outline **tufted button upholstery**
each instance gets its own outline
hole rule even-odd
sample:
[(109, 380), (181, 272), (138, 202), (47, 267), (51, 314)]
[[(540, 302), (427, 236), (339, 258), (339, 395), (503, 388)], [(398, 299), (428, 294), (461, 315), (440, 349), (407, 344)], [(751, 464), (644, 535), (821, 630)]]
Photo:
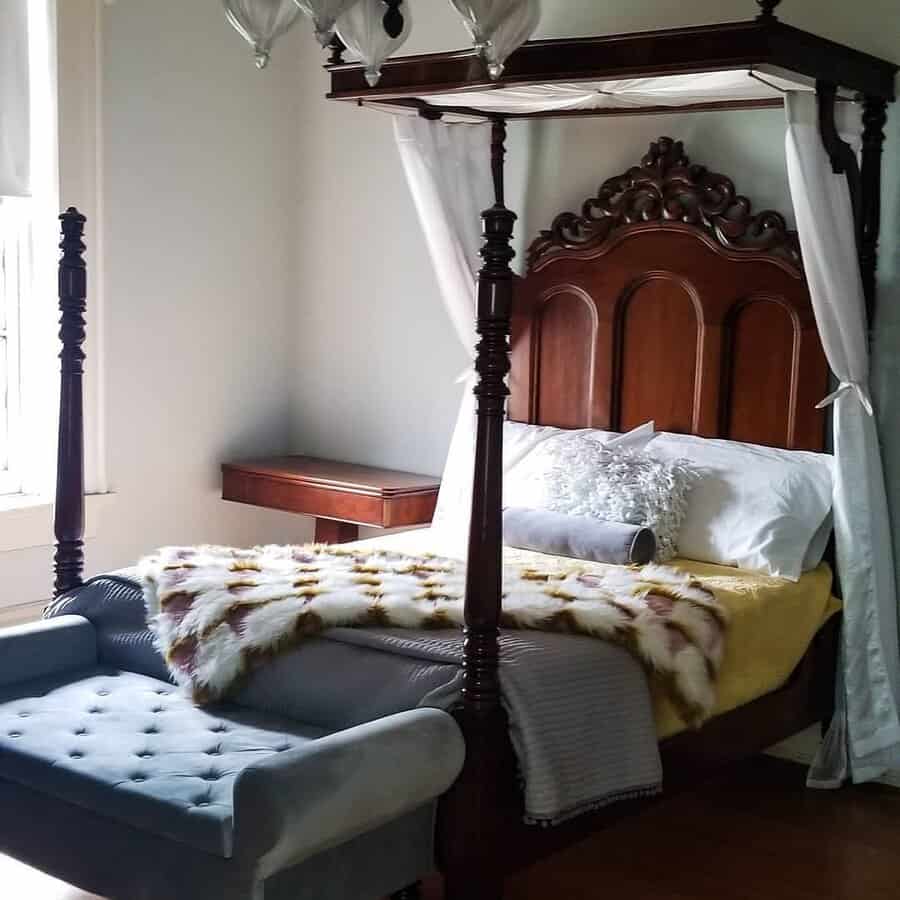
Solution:
[(227, 858), (233, 851), (233, 786), (238, 773), (249, 765), (327, 734), (323, 729), (225, 704), (207, 709), (198, 708), (174, 686), (142, 674), (99, 667), (87, 671), (69, 672), (0, 689), (0, 776), (142, 829), (180, 841), (197, 849)]

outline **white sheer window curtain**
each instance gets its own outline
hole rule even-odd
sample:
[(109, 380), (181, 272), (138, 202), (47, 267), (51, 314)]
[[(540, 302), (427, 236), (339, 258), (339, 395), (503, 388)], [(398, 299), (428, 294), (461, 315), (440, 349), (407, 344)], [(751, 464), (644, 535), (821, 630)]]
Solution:
[(30, 190), (29, 56), (28, 49), (28, 0), (0, 0), (0, 197), (29, 196)]
[(53, 478), (54, 443), (52, 437), (56, 390), (54, 268), (57, 238), (58, 185), (56, 107), (55, 0), (0, 0), (0, 300), (2, 351), (0, 358), (3, 405), (0, 438), (2, 464), (0, 491), (5, 494), (47, 495)]
[[(415, 116), (395, 116), (394, 121), (395, 138), (435, 272), (441, 297), (460, 340), (467, 353), (473, 355), (476, 338), (475, 325), (475, 282), (480, 263), (479, 251), (481, 244), (480, 213), (491, 206), (494, 200), (490, 163), (491, 128), (489, 124), (446, 123)], [(433, 526), (465, 539), (467, 522), (460, 519), (470, 509), (474, 437), (474, 403), (472, 378), (468, 377), (451, 445)], [(448, 467), (467, 470), (451, 472)]]
[[(897, 598), (889, 519), (880, 449), (869, 391), (869, 363), (864, 299), (854, 233), (850, 194), (845, 176), (834, 174), (819, 133), (816, 96), (789, 92), (786, 102), (787, 121), (786, 152), (791, 193), (813, 306), (828, 361), (840, 383), (837, 392), (826, 400), (834, 403), (834, 447), (836, 475), (834, 501), (836, 551), (844, 603), (842, 655), (835, 717), (811, 772), (810, 785), (835, 787), (849, 777), (858, 782), (875, 778), (900, 765), (900, 650), (898, 646)], [(859, 142), (859, 113), (847, 104), (839, 104), (846, 120), (839, 125), (851, 142)]]

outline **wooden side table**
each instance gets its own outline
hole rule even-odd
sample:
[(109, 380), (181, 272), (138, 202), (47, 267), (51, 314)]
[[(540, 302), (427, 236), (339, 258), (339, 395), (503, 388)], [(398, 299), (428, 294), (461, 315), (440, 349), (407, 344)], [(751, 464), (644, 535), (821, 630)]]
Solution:
[(222, 464), (223, 487), (221, 496), (228, 500), (308, 515), (315, 517), (315, 541), (325, 543), (342, 543), (357, 539), (359, 525), (387, 528), (428, 524), (432, 520), (441, 481), (433, 477), (300, 456), (288, 456)]

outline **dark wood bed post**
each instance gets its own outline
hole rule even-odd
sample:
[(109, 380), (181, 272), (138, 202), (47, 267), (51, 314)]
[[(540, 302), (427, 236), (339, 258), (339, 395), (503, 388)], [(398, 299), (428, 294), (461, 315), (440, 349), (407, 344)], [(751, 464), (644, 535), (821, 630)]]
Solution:
[(881, 178), (883, 145), (885, 137), (883, 130), (887, 120), (887, 102), (883, 97), (865, 97), (863, 114), (860, 219), (861, 217), (859, 256), (866, 305), (868, 326), (870, 331), (874, 328), (876, 312), (876, 281), (881, 213)]
[(861, 165), (853, 148), (840, 137), (835, 120), (837, 89), (834, 84), (820, 81), (816, 86), (819, 111), (819, 126), (823, 143), (831, 161), (834, 173), (846, 175), (853, 205), (858, 256), (864, 291), (868, 327), (871, 333), (876, 312), (876, 278), (881, 209), (881, 176), (883, 145), (885, 137), (883, 130), (887, 120), (887, 99), (871, 95), (864, 98)]
[(60, 311), (61, 369), (55, 521), (56, 550), (55, 555), (55, 597), (60, 595), (82, 583), (84, 561), (83, 544), (84, 522), (84, 456), (82, 379), (85, 356), (82, 346), (85, 339), (86, 284), (85, 245), (83, 241), (85, 217), (71, 206), (60, 218), (62, 224), (61, 257), (58, 269), (59, 307)]
[(499, 850), (500, 826), (500, 794), (505, 756), (507, 723), (500, 696), (499, 669), (499, 628), (502, 594), (502, 476), (503, 428), (509, 391), (505, 381), (510, 369), (509, 350), (513, 286), (511, 242), (516, 215), (504, 205), (505, 120), (499, 117), (492, 122), (492, 168), (495, 196), (495, 205), (482, 213), (484, 244), (480, 254), (485, 262), (478, 275), (477, 316), (478, 345), (475, 367), (479, 377), (474, 391), (477, 401), (475, 461), (466, 584), (463, 700), (456, 714), (466, 739), (466, 762), (462, 775), (443, 803), (441, 864), (446, 878), (446, 900), (498, 900), (502, 895), (502, 855)]
[(861, 245), (861, 229), (862, 225), (861, 206), (862, 193), (859, 161), (856, 153), (852, 146), (841, 138), (836, 122), (837, 94), (837, 87), (834, 83), (819, 81), (816, 85), (819, 130), (822, 141), (830, 160), (834, 174), (844, 174), (847, 180), (851, 198), (858, 251)]

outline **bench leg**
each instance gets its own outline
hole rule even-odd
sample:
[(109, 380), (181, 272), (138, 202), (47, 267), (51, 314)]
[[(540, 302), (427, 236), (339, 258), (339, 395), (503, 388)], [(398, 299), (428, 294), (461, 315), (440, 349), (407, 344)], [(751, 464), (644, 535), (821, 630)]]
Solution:
[(391, 895), (391, 900), (422, 900), (421, 883), (417, 881), (416, 883), (405, 888)]

